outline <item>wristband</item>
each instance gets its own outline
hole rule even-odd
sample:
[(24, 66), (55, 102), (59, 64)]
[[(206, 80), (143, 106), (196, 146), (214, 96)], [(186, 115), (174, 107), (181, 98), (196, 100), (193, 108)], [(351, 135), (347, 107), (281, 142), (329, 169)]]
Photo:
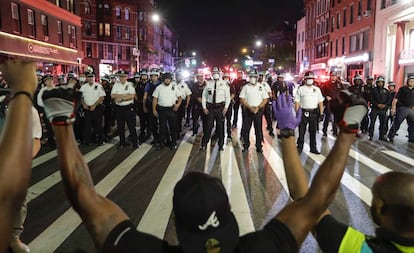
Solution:
[(281, 138), (288, 138), (292, 136), (295, 136), (295, 133), (293, 129), (288, 128), (284, 128), (280, 130), (279, 138), (280, 137)]
[(15, 98), (20, 95), (24, 95), (28, 97), (31, 101), (33, 101), (33, 97), (32, 94), (26, 91), (19, 91), (15, 92), (12, 96), (10, 100), (11, 101)]

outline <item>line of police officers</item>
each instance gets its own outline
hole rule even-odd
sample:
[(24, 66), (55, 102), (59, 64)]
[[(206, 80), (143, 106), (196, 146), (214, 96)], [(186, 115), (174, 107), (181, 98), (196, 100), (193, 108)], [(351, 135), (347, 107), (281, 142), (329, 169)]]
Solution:
[[(223, 150), (225, 133), (229, 142), (232, 138), (232, 128), (237, 127), (240, 104), (242, 109), (242, 122), (241, 133), (243, 152), (250, 148), (250, 129), (254, 123), (256, 140), (255, 144), (257, 152), (262, 152), (263, 133), (262, 128), (264, 115), (267, 123), (266, 128), (270, 136), (274, 137), (271, 100), (283, 93), (293, 95), (296, 109), (302, 108), (302, 118), (299, 128), (299, 136), (297, 140), (297, 147), (299, 152), (303, 150), (305, 132), (309, 124), (311, 153), (319, 154), (316, 144), (316, 134), (320, 121), (324, 120), (322, 132), (326, 136), (329, 123), (336, 121), (329, 109), (330, 100), (337, 98), (341, 90), (347, 88), (365, 98), (372, 108), (362, 123), (362, 133), (368, 132), (370, 141), (373, 139), (375, 120), (380, 117), (379, 139), (385, 141), (387, 137), (392, 141), (403, 120), (407, 119), (409, 127), (409, 142), (414, 141), (413, 114), (414, 97), (413, 92), (414, 76), (409, 76), (407, 84), (395, 95), (395, 83), (388, 83), (388, 90), (384, 88), (385, 80), (381, 75), (375, 80), (369, 76), (364, 84), (361, 76), (355, 76), (351, 88), (341, 83), (336, 74), (332, 72), (328, 83), (316, 84), (314, 74), (310, 71), (305, 73), (303, 83), (294, 94), (294, 84), (284, 81), (283, 75), (279, 75), (276, 81), (253, 69), (248, 73), (249, 81), (243, 80), (243, 72), (239, 71), (235, 80), (231, 81), (228, 73), (221, 74), (219, 67), (213, 67), (211, 80), (206, 81), (203, 74), (196, 74), (196, 81), (189, 86), (180, 72), (176, 73), (175, 77), (170, 73), (161, 74), (158, 69), (142, 70), (129, 80), (127, 71), (120, 71), (115, 75), (103, 77), (101, 83), (96, 82), (94, 73), (86, 72), (79, 75), (79, 79), (72, 73), (68, 73), (66, 81), (64, 76), (59, 76), (57, 85), (68, 84), (73, 85), (81, 94), (81, 106), (77, 113), (77, 120), (74, 126), (76, 135), (83, 145), (88, 145), (92, 142), (102, 145), (111, 135), (111, 130), (116, 121), (120, 138), (119, 148), (126, 147), (125, 123), (130, 133), (131, 148), (136, 148), (152, 136), (152, 142), (158, 150), (167, 145), (172, 149), (177, 149), (177, 141), (181, 136), (183, 119), (188, 126), (190, 122), (189, 112), (191, 112), (193, 136), (197, 135), (201, 118), (203, 133), (200, 149), (205, 150), (210, 139), (218, 139), (219, 150)], [(44, 90), (55, 87), (52, 75), (38, 72), (39, 86), (37, 101), (38, 109), (43, 110), (41, 96)], [(54, 138), (48, 121), (44, 119), (47, 129), (49, 144), (54, 147)], [(139, 116), (140, 128), (139, 137), (136, 131), (136, 116)], [(337, 134), (336, 125), (332, 123), (333, 135)], [(391, 128), (388, 132), (388, 120), (391, 120)], [(210, 136), (215, 125), (215, 135)]]

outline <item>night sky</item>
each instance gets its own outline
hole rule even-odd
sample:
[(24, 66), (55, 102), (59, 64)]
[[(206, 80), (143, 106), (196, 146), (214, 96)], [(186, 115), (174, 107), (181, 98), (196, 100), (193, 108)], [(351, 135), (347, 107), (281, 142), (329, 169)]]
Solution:
[(180, 48), (189, 52), (194, 50), (211, 64), (223, 64), (226, 54), (231, 57), (236, 57), (244, 46), (252, 46), (255, 40), (255, 35), (259, 35), (286, 20), (292, 22), (296, 22), (303, 14), (303, 0), (220, 0), (159, 0), (158, 3), (160, 13), (166, 21), (172, 25), (179, 35), (179, 40)]

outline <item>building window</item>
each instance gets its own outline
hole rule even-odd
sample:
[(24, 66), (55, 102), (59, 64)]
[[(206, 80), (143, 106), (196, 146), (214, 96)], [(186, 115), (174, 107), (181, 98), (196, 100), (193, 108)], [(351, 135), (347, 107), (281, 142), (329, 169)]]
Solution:
[(125, 32), (125, 37), (123, 37), (127, 40), (130, 40), (131, 38), (131, 28), (130, 27), (126, 27)]
[(410, 36), (409, 40), (410, 42), (409, 41), (410, 45), (409, 43), (409, 48), (414, 48), (414, 30), (413, 28), (410, 32)]
[(29, 34), (32, 37), (36, 37), (36, 32), (35, 17), (35, 13), (30, 9), (27, 10), (28, 18)]
[(69, 12), (74, 13), (74, 3), (73, 1), (75, 0), (67, 0), (66, 3), (66, 8)]
[(144, 22), (147, 20), (146, 15), (147, 17), (146, 12), (140, 12), (139, 15), (139, 21)]
[(121, 19), (121, 8), (117, 6), (115, 9), (116, 18), (119, 19)]
[(61, 21), (57, 21), (57, 28), (58, 40), (59, 44), (63, 44), (63, 30), (62, 23)]
[(56, 6), (61, 7), (62, 7), (61, 0), (56, 0), (55, 3)]
[(372, 9), (371, 6), (371, 0), (367, 0), (367, 8), (366, 8), (368, 11)]
[(354, 20), (354, 5), (351, 5), (350, 8), (350, 22), (348, 23), (353, 24)]
[(104, 49), (103, 44), (98, 44), (98, 56), (100, 59), (104, 58)]
[(339, 42), (337, 38), (336, 40), (335, 47), (335, 56), (338, 56), (338, 52), (339, 44), (338, 46)]
[(113, 45), (108, 45), (108, 54), (107, 52), (108, 59), (113, 59)]
[(105, 36), (110, 37), (111, 35), (111, 25), (109, 23), (105, 23)]
[(70, 47), (76, 48), (77, 44), (76, 37), (76, 27), (69, 25), (68, 26), (68, 33), (69, 37)]
[(120, 61), (122, 58), (122, 46), (119, 45), (117, 49), (117, 57)]
[(103, 23), (99, 23), (99, 30), (98, 28), (99, 32), (99, 36), (103, 36), (104, 34), (104, 27)]
[[(44, 37), (45, 35), (45, 39), (46, 41), (46, 36), (47, 37), (49, 36), (48, 21), (48, 17), (45, 15), (41, 15), (42, 30)], [(47, 39), (48, 40), (48, 38)]]
[(15, 32), (21, 33), (20, 13), (20, 9), (18, 4), (14, 3), (11, 3), (11, 11), (13, 22), (13, 28)]
[(127, 8), (125, 8), (125, 12), (124, 17), (125, 15), (125, 20), (129, 20), (130, 18), (130, 10)]
[(358, 17), (361, 17), (362, 15), (362, 4), (361, 0), (359, 0), (358, 5)]
[(85, 32), (87, 36), (91, 36), (92, 34), (92, 27), (90, 22), (86, 22), (85, 25)]
[(344, 9), (343, 12), (343, 27), (345, 27), (347, 22), (346, 16), (347, 14), (347, 9)]
[(331, 32), (335, 31), (334, 30), (335, 24), (335, 18), (333, 15), (331, 18)]
[(126, 60), (131, 60), (131, 48), (130, 47), (126, 47), (125, 49), (126, 53), (125, 51), (126, 55)]
[(345, 37), (342, 37), (342, 55), (345, 55)]
[(0, 6), (0, 28), (2, 28), (2, 6)]
[(369, 30), (362, 32), (362, 45), (361, 50), (365, 50), (369, 49)]
[(385, 9), (386, 7), (386, 0), (381, 0), (381, 9)]
[(120, 26), (116, 26), (116, 37), (117, 39), (121, 39), (122, 35), (122, 27)]
[(109, 4), (104, 4), (104, 14), (107, 15), (111, 15), (111, 12)]
[(91, 14), (91, 5), (89, 1), (84, 1), (84, 13), (87, 14)]
[(333, 55), (333, 41), (330, 41), (330, 57), (334, 56)]
[(87, 42), (86, 45), (86, 57), (91, 58), (92, 58), (92, 43)]
[(340, 29), (340, 19), (341, 21), (340, 13), (337, 13), (337, 21), (336, 28), (339, 29)]

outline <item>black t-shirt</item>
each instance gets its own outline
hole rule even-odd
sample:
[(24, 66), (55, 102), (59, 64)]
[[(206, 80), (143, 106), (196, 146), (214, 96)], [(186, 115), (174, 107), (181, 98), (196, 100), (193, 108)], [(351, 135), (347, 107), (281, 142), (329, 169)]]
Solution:
[[(104, 244), (103, 252), (108, 253), (183, 253), (182, 249), (178, 246), (170, 246), (167, 242), (148, 234), (137, 231), (130, 221), (124, 221), (116, 226), (110, 233)], [(275, 219), (273, 219), (260, 231), (253, 232), (240, 237), (238, 246), (234, 251), (234, 253), (277, 253), (281, 252), (292, 253), (300, 251), (298, 245), (294, 237), (288, 228), (281, 222)], [(196, 252), (200, 253), (204, 252)]]
[(400, 107), (413, 107), (414, 105), (414, 88), (412, 89), (411, 89), (406, 86), (402, 87), (401, 87), (398, 92), (396, 97), (398, 100), (397, 106)]

